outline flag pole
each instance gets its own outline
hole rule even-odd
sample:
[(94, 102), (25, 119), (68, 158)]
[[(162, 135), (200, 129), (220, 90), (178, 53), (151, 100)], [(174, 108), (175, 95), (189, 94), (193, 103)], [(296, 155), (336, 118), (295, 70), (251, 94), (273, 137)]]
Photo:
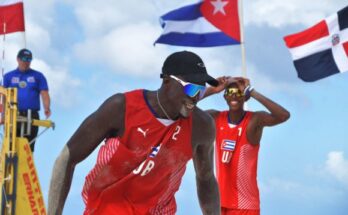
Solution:
[(239, 6), (239, 16), (240, 28), (241, 44), (241, 48), (242, 66), (242, 76), (246, 78), (247, 77), (246, 66), (246, 57), (245, 50), (244, 33), (244, 29), (243, 12), (243, 0), (239, 0), (240, 4), (238, 4)]
[(24, 2), (23, 4), (23, 16), (24, 30), (23, 35), (24, 39), (23, 37), (24, 41), (24, 48), (27, 48), (26, 36), (25, 25), (25, 15), (24, 6)]
[(3, 85), (4, 74), (5, 60), (5, 49), (6, 33), (6, 22), (4, 22), (3, 25), (3, 45), (2, 56), (1, 71), (1, 85)]

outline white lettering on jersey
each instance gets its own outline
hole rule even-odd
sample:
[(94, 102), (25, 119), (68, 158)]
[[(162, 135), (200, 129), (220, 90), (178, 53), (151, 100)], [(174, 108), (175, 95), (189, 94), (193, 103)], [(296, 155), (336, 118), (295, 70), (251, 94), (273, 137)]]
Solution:
[(241, 136), (242, 131), (242, 127), (239, 127), (238, 130), (238, 136)]
[(222, 163), (229, 163), (231, 159), (232, 155), (232, 152), (227, 151), (223, 151), (222, 157), (221, 160)]
[[(139, 175), (143, 176), (147, 175), (154, 167), (155, 166), (155, 162), (152, 160), (148, 160), (148, 162), (147, 163), (146, 162), (147, 160), (146, 160), (142, 162), (137, 169), (133, 170), (133, 174), (138, 175), (140, 172), (141, 174)], [(147, 164), (145, 165), (145, 164), (145, 163)], [(145, 166), (144, 168), (144, 164)]]
[(177, 140), (177, 137), (176, 137), (179, 133), (181, 129), (181, 126), (178, 125), (176, 128), (174, 133), (172, 137), (173, 140)]
[(152, 160), (149, 160), (149, 161), (145, 167), (141, 174), (141, 176), (145, 176), (146, 175), (154, 168), (155, 164), (156, 163)]

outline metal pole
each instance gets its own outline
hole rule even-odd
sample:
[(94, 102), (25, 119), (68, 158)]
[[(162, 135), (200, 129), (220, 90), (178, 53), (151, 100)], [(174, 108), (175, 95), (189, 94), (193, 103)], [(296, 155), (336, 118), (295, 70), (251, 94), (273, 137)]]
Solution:
[(244, 34), (244, 30), (243, 13), (243, 0), (240, 0), (238, 6), (239, 4), (239, 14), (240, 28), (241, 44), (241, 48), (242, 66), (242, 76), (246, 78), (247, 77), (246, 66), (246, 58), (245, 49)]

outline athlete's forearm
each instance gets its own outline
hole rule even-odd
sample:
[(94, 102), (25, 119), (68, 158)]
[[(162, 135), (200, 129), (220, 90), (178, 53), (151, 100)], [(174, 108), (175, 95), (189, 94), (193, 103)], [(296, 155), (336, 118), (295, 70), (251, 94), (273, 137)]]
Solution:
[(70, 189), (72, 177), (74, 169), (74, 166), (69, 163), (70, 154), (67, 146), (65, 146), (56, 161), (53, 169), (52, 176), (50, 184), (48, 200), (48, 215), (61, 215), (62, 213), (66, 198)]
[(48, 91), (41, 91), (41, 95), (43, 104), (45, 110), (49, 110), (50, 108), (50, 97)]
[(204, 95), (202, 99), (212, 95), (215, 94), (219, 93), (224, 90), (227, 85), (229, 82), (230, 81), (235, 80), (232, 77), (228, 76), (223, 76), (216, 79), (218, 82), (219, 83), (218, 86), (214, 87), (211, 86), (206, 88), (205, 94)]
[(270, 99), (266, 97), (257, 91), (256, 90), (252, 90), (250, 96), (257, 100), (258, 101), (263, 105), (270, 111), (271, 115), (279, 120), (279, 123), (282, 122), (286, 121), (290, 116), (290, 113), (284, 108), (278, 104), (274, 102)]
[(220, 215), (220, 196), (216, 179), (213, 174), (208, 180), (201, 180), (197, 178), (197, 188), (198, 196), (203, 215)]

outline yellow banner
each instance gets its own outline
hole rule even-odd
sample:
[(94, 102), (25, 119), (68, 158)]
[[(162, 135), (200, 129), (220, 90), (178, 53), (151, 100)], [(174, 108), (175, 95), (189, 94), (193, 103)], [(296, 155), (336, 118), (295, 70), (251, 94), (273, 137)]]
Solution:
[(33, 156), (26, 138), (16, 138), (18, 153), (18, 172), (17, 191), (16, 214), (19, 215), (23, 214), (32, 215), (45, 215), (46, 213), (43, 196), (41, 190), (39, 181), (34, 163)]

